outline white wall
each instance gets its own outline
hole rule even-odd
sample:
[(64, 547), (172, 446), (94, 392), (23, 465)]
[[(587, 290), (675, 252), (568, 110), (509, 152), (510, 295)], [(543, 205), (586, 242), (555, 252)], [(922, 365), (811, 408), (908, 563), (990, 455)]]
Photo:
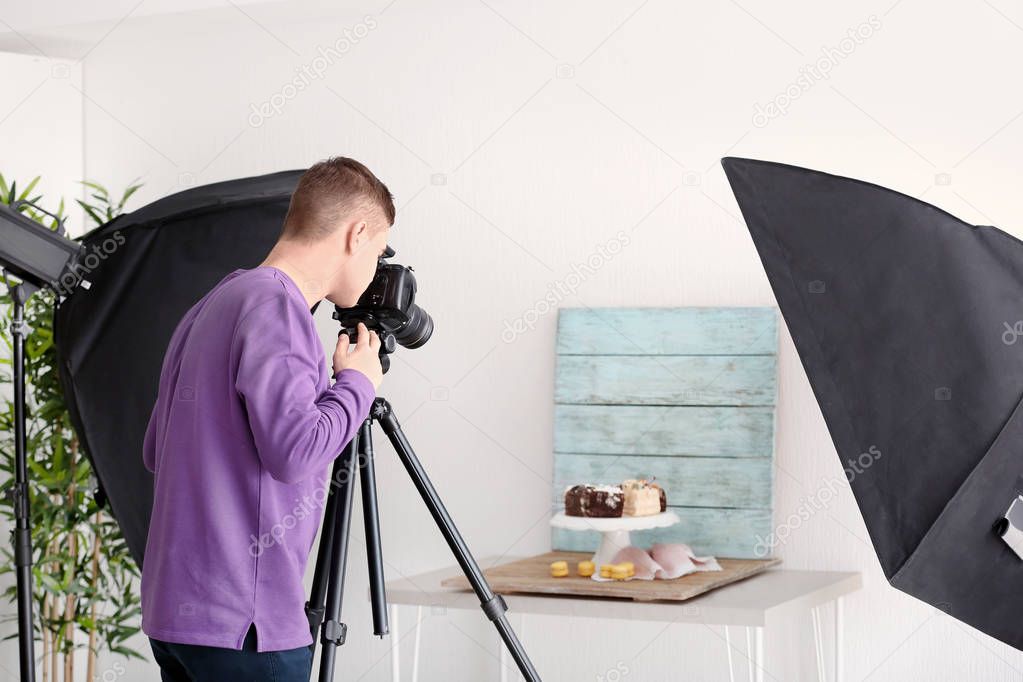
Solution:
[(0, 65), (4, 73), (4, 83), (0, 97), (0, 171), (8, 182), (14, 180), (23, 187), (36, 176), (42, 176), (32, 195), (43, 194), (43, 208), (56, 211), (60, 196), (65, 199), (69, 216), (67, 227), (74, 234), (89, 226), (81, 222), (82, 214), (73, 200), (84, 196), (79, 182), (83, 179), (83, 127), (82, 66), (72, 60), (0, 52)]
[[(1005, 66), (1020, 59), (1023, 12), (1007, 3), (765, 3), (536, 3), (396, 0), (390, 3), (346, 3), (345, 10), (290, 3), (113, 22), (85, 59), (85, 153), (87, 175), (117, 187), (142, 176), (141, 203), (189, 185), (305, 165), (333, 153), (364, 160), (392, 188), (400, 206), (394, 243), (402, 261), (416, 266), (422, 303), (435, 316), (437, 332), (426, 348), (399, 353), (383, 388), (476, 556), (537, 553), (550, 547), (547, 520), (552, 441), (553, 311), (512, 344), (501, 341), (505, 323), (525, 314), (594, 251), (624, 229), (632, 243), (561, 302), (566, 306), (771, 305), (775, 301), (717, 161), (726, 153), (779, 160), (872, 180), (936, 203), (969, 221), (996, 224), (1011, 232), (1019, 219), (1023, 95)], [(842, 482), (835, 499), (797, 528), (778, 552), (787, 567), (864, 571), (866, 587), (847, 602), (847, 680), (1016, 680), (1023, 669), (1023, 655), (886, 586), (849, 488)], [(724, 653), (719, 631), (689, 626), (621, 626), (532, 617), (523, 639), (546, 680), (589, 680), (626, 661), (635, 680), (723, 680)], [(775, 520), (781, 524), (842, 474), (831, 441), (786, 332), (781, 333)], [(382, 531), (389, 578), (449, 565), (453, 560), (383, 438), (378, 438)], [(425, 680), (495, 679), (497, 643), (481, 614), (430, 613), (424, 634)], [(386, 680), (388, 645), (371, 636), (360, 519), (355, 519), (349, 595), (344, 618), (350, 628), (340, 667), (346, 679)], [(348, 30), (354, 37), (345, 53), (297, 93), (285, 86)], [(754, 121), (754, 112), (792, 87), (786, 114)], [(790, 655), (768, 660), (768, 679), (794, 679)], [(281, 111), (259, 121), (252, 111), (278, 95)], [(830, 51), (827, 79), (805, 74)], [(325, 317), (320, 328), (327, 343), (336, 332)], [(858, 27), (870, 37), (842, 43)]]

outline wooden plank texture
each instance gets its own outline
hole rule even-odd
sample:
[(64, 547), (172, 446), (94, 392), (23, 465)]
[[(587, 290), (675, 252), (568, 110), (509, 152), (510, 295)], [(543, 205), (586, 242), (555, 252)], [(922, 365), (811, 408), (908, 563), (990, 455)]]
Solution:
[[(668, 507), (680, 517), (680, 522), (672, 527), (630, 532), (630, 541), (636, 546), (647, 548), (656, 542), (680, 542), (690, 545), (698, 555), (710, 555), (729, 558), (765, 558), (770, 552), (770, 548), (764, 549), (761, 543), (769, 539), (772, 529), (772, 514), (769, 509), (759, 510), (683, 507)], [(595, 552), (600, 543), (601, 534), (594, 531), (574, 531), (552, 528), (552, 548), (558, 550)]]
[(775, 355), (737, 356), (668, 356), (562, 355), (557, 358), (555, 402), (561, 404), (689, 405), (768, 406), (775, 403)]
[(584, 482), (606, 482), (654, 476), (665, 491), (670, 505), (685, 507), (719, 507), (749, 509), (770, 509), (772, 465), (770, 458), (740, 458), (624, 456), (561, 453), (556, 457), (552, 491), (554, 504), (563, 504), (565, 487)]
[(775, 354), (777, 349), (777, 314), (775, 308), (759, 307), (743, 308), (688, 307), (684, 308), (562, 308), (559, 312), (557, 354), (597, 355), (738, 355)]
[[(773, 486), (774, 414), (777, 391), (777, 310), (761, 308), (563, 308), (559, 312), (555, 384), (553, 509), (562, 509), (564, 488), (579, 483), (615, 484), (629, 478), (654, 477), (666, 490), (669, 506), (683, 521), (674, 527), (635, 532), (631, 542), (644, 548), (657, 541), (684, 542), (700, 553), (729, 558), (761, 559), (765, 548), (757, 546), (772, 530)], [(552, 529), (552, 547), (567, 551), (594, 551), (599, 544), (598, 532)]]
[(589, 405), (555, 405), (555, 419), (554, 448), (557, 453), (572, 453), (660, 455), (755, 457), (770, 457), (773, 452), (773, 407), (765, 407), (621, 406)]
[[(590, 559), (589, 553), (560, 552), (556, 551), (500, 565), (483, 571), (492, 590), (500, 594), (533, 593), (631, 599), (639, 601), (669, 600), (684, 601), (713, 589), (753, 576), (781, 562), (777, 559), (763, 560), (720, 560), (722, 571), (694, 573), (671, 580), (637, 580), (601, 582), (579, 576), (576, 572), (577, 562)], [(550, 577), (550, 563), (561, 560), (569, 562), (570, 575), (562, 578)], [(470, 590), (470, 584), (463, 574), (442, 581), (442, 586)]]

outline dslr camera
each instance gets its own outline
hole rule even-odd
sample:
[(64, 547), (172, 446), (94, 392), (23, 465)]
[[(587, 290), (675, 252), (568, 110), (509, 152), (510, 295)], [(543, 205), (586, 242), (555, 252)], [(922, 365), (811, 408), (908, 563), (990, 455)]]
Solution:
[(433, 321), (429, 314), (414, 302), (417, 289), (416, 280), (411, 267), (386, 262), (397, 253), (388, 246), (383, 256), (378, 261), (374, 279), (354, 306), (346, 308), (336, 306), (333, 316), (341, 325), (340, 333), (345, 333), (354, 341), (357, 337), (357, 324), (362, 321), (370, 331), (376, 331), (381, 341), (380, 355), (385, 372), (388, 364), (386, 354), (392, 353), (398, 344), (410, 349), (419, 348), (428, 341), (433, 331)]

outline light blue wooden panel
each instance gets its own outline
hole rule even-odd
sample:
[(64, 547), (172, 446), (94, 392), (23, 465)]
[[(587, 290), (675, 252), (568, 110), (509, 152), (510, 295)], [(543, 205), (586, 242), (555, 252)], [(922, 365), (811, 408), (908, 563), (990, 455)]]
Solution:
[(668, 356), (562, 355), (557, 357), (555, 402), (562, 404), (694, 405), (749, 406), (766, 406), (775, 404), (775, 355), (733, 356)]
[[(580, 483), (618, 483), (627, 478), (654, 477), (665, 487), (670, 507), (682, 517), (682, 523), (672, 528), (634, 533), (632, 542), (644, 548), (657, 541), (686, 542), (702, 553), (739, 558), (759, 557), (757, 543), (770, 536), (773, 481), (774, 406), (776, 398), (777, 310), (770, 308), (617, 308), (613, 309), (563, 309), (559, 312), (554, 426), (555, 466), (552, 500), (556, 509), (562, 509), (564, 487)], [(553, 530), (554, 549), (592, 551), (598, 546), (599, 534)]]
[(557, 353), (580, 355), (728, 355), (777, 354), (777, 314), (775, 308), (688, 308), (564, 308), (559, 311)]
[[(770, 555), (770, 550), (763, 547), (772, 532), (771, 510), (744, 510), (673, 507), (670, 509), (680, 516), (681, 522), (671, 527), (630, 533), (630, 539), (633, 545), (646, 548), (656, 542), (681, 542), (689, 545), (700, 555), (711, 555), (721, 558), (763, 558)], [(595, 551), (600, 544), (600, 534), (588, 531), (571, 531), (554, 528), (552, 536), (552, 549), (566, 551)]]
[(748, 457), (771, 457), (773, 450), (773, 407), (621, 406), (592, 405), (555, 405), (554, 451), (572, 453)]
[(553, 503), (563, 505), (565, 487), (584, 482), (618, 482), (631, 478), (655, 476), (659, 485), (664, 488), (669, 504), (686, 507), (717, 507), (751, 509), (771, 509), (771, 458), (652, 457), (618, 456), (561, 453), (556, 457), (553, 487)]

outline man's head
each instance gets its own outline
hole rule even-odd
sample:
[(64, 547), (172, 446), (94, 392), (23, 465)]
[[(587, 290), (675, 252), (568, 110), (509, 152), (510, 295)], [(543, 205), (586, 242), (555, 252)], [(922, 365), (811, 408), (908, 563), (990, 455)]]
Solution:
[(305, 266), (313, 265), (314, 272), (308, 274), (319, 279), (327, 300), (343, 307), (351, 307), (372, 281), (378, 259), (386, 247), (388, 235), (395, 218), (393, 198), (388, 188), (361, 163), (347, 157), (333, 157), (315, 164), (302, 175), (293, 194), (278, 245), (275, 249), (301, 256)]

